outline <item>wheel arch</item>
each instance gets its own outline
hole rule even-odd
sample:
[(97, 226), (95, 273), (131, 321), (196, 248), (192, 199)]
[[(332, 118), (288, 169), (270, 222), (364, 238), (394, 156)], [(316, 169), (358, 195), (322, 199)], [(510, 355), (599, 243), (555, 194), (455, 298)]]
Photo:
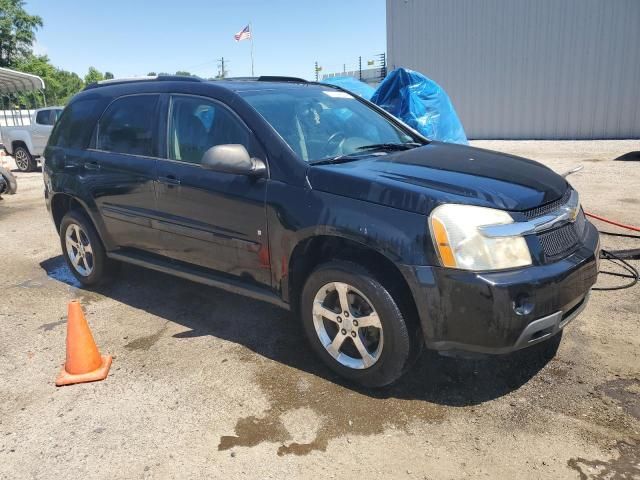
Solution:
[(59, 233), (61, 224), (63, 218), (69, 211), (74, 210), (78, 211), (85, 215), (97, 232), (104, 244), (104, 240), (96, 222), (94, 220), (87, 205), (76, 197), (65, 193), (55, 193), (51, 200), (51, 212), (56, 229)]
[(298, 309), (303, 286), (311, 272), (320, 265), (335, 260), (340, 260), (355, 263), (365, 268), (390, 292), (407, 318), (418, 320), (417, 308), (408, 283), (401, 271), (393, 260), (375, 248), (346, 237), (326, 234), (321, 234), (308, 237), (298, 242), (292, 252), (289, 259), (288, 274), (285, 278), (287, 285), (283, 289), (288, 296), (288, 300), (294, 311)]
[(11, 145), (12, 151), (12, 155), (15, 155), (15, 150), (19, 147), (24, 147), (31, 156), (34, 157), (33, 153), (31, 152), (33, 151), (31, 143), (29, 139), (25, 139), (19, 138), (20, 139), (16, 139), (12, 140)]

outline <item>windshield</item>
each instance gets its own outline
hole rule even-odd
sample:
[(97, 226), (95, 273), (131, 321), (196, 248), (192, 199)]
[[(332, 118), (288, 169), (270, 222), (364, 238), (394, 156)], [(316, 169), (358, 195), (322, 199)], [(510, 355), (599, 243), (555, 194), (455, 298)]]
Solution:
[(354, 154), (363, 154), (362, 147), (376, 144), (400, 144), (417, 141), (383, 116), (347, 93), (338, 90), (317, 86), (297, 87), (291, 88), (265, 89), (237, 92), (266, 119), (301, 159), (308, 162)]

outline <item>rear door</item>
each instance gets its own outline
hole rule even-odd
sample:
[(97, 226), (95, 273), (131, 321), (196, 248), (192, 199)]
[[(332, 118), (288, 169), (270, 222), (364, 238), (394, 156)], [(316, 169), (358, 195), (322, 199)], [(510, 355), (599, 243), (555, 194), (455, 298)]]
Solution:
[(156, 208), (155, 191), (156, 164), (158, 155), (160, 115), (162, 99), (160, 94), (137, 94), (117, 98), (107, 107), (97, 124), (92, 146), (83, 157), (83, 173), (80, 178), (83, 186), (89, 190), (104, 221), (106, 231), (115, 246), (158, 253), (162, 244), (152, 225)]
[(270, 285), (270, 271), (265, 206), (267, 179), (212, 171), (202, 168), (200, 164), (202, 156), (207, 149), (215, 145), (228, 144), (243, 144), (252, 156), (267, 160), (253, 134), (236, 114), (223, 104), (210, 98), (187, 95), (172, 95), (169, 104), (167, 136), (167, 159), (158, 161), (157, 176), (158, 211), (164, 217), (157, 227), (163, 231), (164, 254), (170, 258), (236, 276), (255, 283)]

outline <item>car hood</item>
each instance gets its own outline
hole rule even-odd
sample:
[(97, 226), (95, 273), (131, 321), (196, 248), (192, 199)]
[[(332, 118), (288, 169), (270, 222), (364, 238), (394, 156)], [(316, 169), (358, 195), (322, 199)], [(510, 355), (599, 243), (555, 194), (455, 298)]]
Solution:
[(471, 147), (434, 141), (424, 146), (405, 151), (372, 155), (348, 163), (310, 166), (308, 173), (309, 182), (313, 189), (428, 215), (431, 210), (441, 203), (460, 203), (514, 211), (527, 210), (558, 199), (563, 195), (567, 188), (565, 179), (548, 168), (534, 161), (512, 155)]

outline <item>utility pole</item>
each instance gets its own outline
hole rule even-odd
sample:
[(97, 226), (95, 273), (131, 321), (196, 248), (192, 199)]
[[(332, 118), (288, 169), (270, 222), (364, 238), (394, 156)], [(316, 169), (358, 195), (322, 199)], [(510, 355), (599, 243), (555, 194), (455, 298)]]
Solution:
[(223, 56), (221, 59), (218, 59), (218, 74), (216, 78), (225, 78), (228, 72), (225, 68), (225, 60)]
[(386, 53), (382, 53), (378, 55), (378, 58), (380, 62), (380, 80), (383, 81), (387, 74), (386, 59)]
[(359, 62), (358, 66), (359, 74), (359, 80), (362, 81), (362, 58), (363, 57), (359, 56)]

